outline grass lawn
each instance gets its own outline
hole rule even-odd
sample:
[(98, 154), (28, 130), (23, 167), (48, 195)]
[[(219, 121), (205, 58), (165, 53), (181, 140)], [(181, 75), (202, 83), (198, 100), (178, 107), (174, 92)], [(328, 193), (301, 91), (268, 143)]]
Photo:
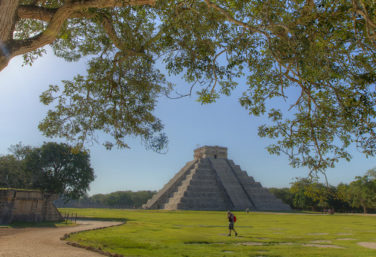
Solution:
[(72, 235), (68, 240), (88, 246), (92, 246), (113, 253), (117, 253), (127, 256), (201, 256), (205, 257), (214, 256), (317, 256), (376, 256), (376, 249), (370, 249), (357, 244), (361, 242), (368, 242), (376, 246), (376, 216), (350, 215), (293, 214), (287, 214), (252, 212), (248, 214), (241, 212), (235, 212), (237, 219), (235, 227), (239, 233), (238, 237), (228, 237), (226, 212), (186, 211), (119, 210), (101, 209), (61, 209), (61, 211), (75, 213), (81, 216), (104, 219), (125, 219), (127, 224), (106, 229), (80, 233)]

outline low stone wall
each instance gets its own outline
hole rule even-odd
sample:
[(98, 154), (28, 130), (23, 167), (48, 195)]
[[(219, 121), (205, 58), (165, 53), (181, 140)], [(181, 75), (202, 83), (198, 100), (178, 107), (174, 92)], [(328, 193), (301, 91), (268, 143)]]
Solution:
[(52, 202), (58, 198), (54, 195), (48, 194), (43, 194), (42, 192), (35, 190), (24, 190), (4, 189), (0, 191), (0, 224), (8, 224), (12, 222), (19, 221), (31, 222), (52, 221), (58, 221), (63, 220), (63, 218)]

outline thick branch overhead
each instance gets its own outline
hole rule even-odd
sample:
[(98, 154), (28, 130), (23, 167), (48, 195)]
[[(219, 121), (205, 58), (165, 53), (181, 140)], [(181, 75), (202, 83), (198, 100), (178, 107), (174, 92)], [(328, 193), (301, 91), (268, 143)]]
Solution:
[[(75, 1), (66, 1), (60, 8), (51, 8), (28, 5), (23, 5), (18, 8), (18, 1), (5, 0), (0, 2), (0, 39), (3, 43), (1, 48), (4, 50), (0, 52), (0, 71), (6, 67), (10, 59), (18, 55), (24, 54), (45, 46), (54, 42), (62, 27), (65, 21), (70, 18), (82, 17), (83, 15), (78, 12), (91, 8), (110, 8), (126, 6), (140, 6), (149, 5), (151, 6), (155, 4), (155, 0), (130, 0), (126, 1), (112, 0), (97, 0)], [(46, 30), (33, 37), (22, 40), (17, 40), (13, 39), (10, 33), (12, 28), (14, 27), (16, 12), (19, 18), (41, 20), (49, 23)]]
[[(353, 143), (367, 156), (376, 156), (376, 69), (376, 2), (367, 0), (345, 0), (341, 1), (311, 0), (290, 1), (278, 0), (249, 1), (223, 0), (0, 0), (0, 70), (4, 69), (11, 58), (22, 54), (25, 64), (31, 64), (43, 54), (48, 44), (56, 56), (68, 61), (77, 61), (87, 57), (87, 72), (53, 86), (41, 95), (41, 101), (52, 108), (38, 127), (48, 137), (61, 137), (80, 145), (91, 139), (95, 141), (97, 132), (102, 131), (112, 136), (112, 142), (103, 143), (109, 149), (114, 144), (120, 147), (128, 147), (126, 140), (130, 136), (138, 136), (152, 148), (160, 152), (168, 140), (163, 131), (163, 123), (153, 114), (161, 95), (168, 95), (176, 90), (189, 91), (189, 96), (197, 93), (199, 103), (206, 104), (214, 102), (220, 97), (233, 95), (235, 88), (243, 91), (239, 95), (240, 104), (252, 115), (264, 115), (271, 119), (268, 123), (259, 127), (259, 135), (277, 141), (267, 149), (272, 154), (286, 153), (293, 167), (305, 166), (312, 172), (321, 172), (335, 165), (340, 159), (351, 160), (349, 148)], [(189, 84), (187, 90), (181, 89), (180, 82), (173, 82), (177, 76)]]

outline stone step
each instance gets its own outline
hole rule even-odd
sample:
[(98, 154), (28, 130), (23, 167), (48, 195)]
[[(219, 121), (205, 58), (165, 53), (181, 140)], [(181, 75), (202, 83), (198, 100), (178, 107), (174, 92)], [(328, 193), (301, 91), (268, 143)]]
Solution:
[(206, 209), (213, 208), (218, 208), (225, 209), (226, 206), (224, 202), (207, 202), (201, 201), (203, 202), (195, 201), (189, 201), (185, 202), (182, 202), (177, 205), (177, 206), (179, 209), (184, 208), (184, 209), (189, 208), (197, 209), (206, 208)]
[(200, 191), (211, 192), (217, 192), (219, 190), (218, 187), (212, 186), (208, 187), (207, 185), (203, 184), (201, 185), (189, 185), (187, 189), (187, 190), (192, 191), (197, 191), (202, 192)]
[(235, 209), (244, 209), (249, 208), (254, 205), (250, 201), (247, 194), (239, 183), (239, 181), (236, 175), (232, 170), (231, 166), (228, 164), (226, 159), (211, 159), (212, 166), (215, 170), (223, 186)]
[[(190, 170), (189, 174), (187, 174), (185, 178), (177, 188), (177, 189), (166, 202), (164, 205), (164, 208), (167, 209), (176, 209), (178, 204), (183, 196), (184, 196), (184, 192), (186, 191), (190, 184), (190, 182), (192, 179), (192, 178), (197, 171), (195, 168)], [(197, 165), (196, 163), (195, 166)]]
[(174, 192), (177, 191), (177, 188), (186, 177), (192, 168), (193, 169), (197, 162), (196, 160), (187, 163), (162, 189), (143, 205), (143, 208), (154, 209), (158, 209), (163, 207), (163, 206), (169, 199)]
[(215, 187), (217, 186), (217, 182), (214, 180), (202, 180), (194, 179), (196, 180), (191, 180), (189, 184), (191, 185), (189, 186), (193, 186), (210, 187), (215, 186)]
[[(195, 206), (199, 207), (200, 206), (211, 206), (224, 205), (224, 202), (219, 200), (215, 201), (211, 199), (206, 199), (194, 198), (190, 199), (184, 198), (178, 204), (184, 205)], [(213, 201), (208, 201), (208, 200), (212, 200)]]
[(199, 192), (194, 190), (189, 190), (184, 193), (184, 197), (195, 197), (212, 198), (217, 198), (222, 197), (221, 192), (218, 191), (220, 190), (210, 191), (203, 191)]

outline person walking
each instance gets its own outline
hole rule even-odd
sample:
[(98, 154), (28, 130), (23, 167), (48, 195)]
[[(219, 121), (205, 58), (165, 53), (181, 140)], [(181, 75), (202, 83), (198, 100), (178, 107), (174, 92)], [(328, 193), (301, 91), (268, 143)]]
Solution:
[(236, 220), (236, 218), (233, 213), (232, 214), (229, 210), (227, 213), (227, 217), (229, 222), (229, 232), (228, 236), (231, 236), (231, 231), (233, 230), (235, 234), (236, 237), (238, 234), (234, 228), (234, 224)]

